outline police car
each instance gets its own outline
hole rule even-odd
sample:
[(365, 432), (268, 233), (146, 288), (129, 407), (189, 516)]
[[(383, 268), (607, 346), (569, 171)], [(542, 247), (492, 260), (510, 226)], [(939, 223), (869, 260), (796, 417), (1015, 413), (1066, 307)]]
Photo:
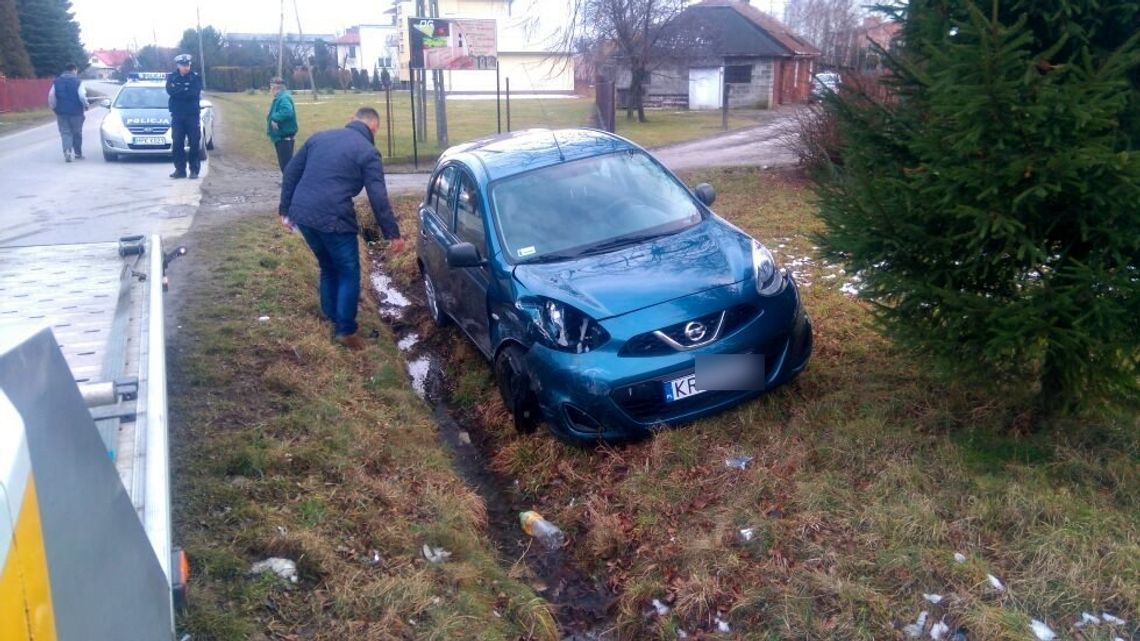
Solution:
[[(115, 161), (124, 156), (172, 155), (171, 117), (168, 108), (168, 96), (165, 89), (166, 73), (133, 73), (113, 99), (104, 100), (101, 104), (109, 110), (100, 127), (101, 145), (104, 159), (109, 162)], [(205, 161), (208, 150), (214, 149), (214, 111), (211, 103), (203, 98), (200, 102), (201, 141), (200, 158)]]

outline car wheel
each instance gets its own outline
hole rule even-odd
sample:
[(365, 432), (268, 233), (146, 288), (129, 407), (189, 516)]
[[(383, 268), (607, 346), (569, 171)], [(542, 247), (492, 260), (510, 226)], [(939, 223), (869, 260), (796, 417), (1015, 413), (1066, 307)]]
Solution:
[(505, 405), (513, 417), (516, 430), (525, 434), (534, 432), (541, 422), (541, 409), (531, 387), (529, 374), (525, 360), (525, 352), (518, 345), (511, 345), (502, 350), (495, 360), (495, 374), (497, 384)]
[(215, 149), (214, 148), (214, 142), (211, 136), (207, 142), (206, 145), (206, 149), (211, 150)]
[(423, 282), (427, 307), (431, 318), (435, 325), (441, 327), (447, 326), (450, 322), (450, 318), (441, 308), (438, 297), (438, 293), (433, 280), (425, 270), (423, 273)]
[(106, 162), (115, 162), (119, 159), (117, 154), (110, 153), (106, 151), (103, 151), (103, 157)]
[(202, 143), (199, 150), (199, 160), (203, 161), (207, 160), (208, 156), (207, 147), (204, 136), (203, 135)]

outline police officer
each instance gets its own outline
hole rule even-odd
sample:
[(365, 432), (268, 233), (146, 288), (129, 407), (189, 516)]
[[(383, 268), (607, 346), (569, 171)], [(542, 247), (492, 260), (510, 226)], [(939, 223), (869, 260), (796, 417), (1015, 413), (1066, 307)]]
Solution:
[(174, 178), (187, 178), (186, 141), (189, 137), (189, 179), (198, 179), (200, 164), (201, 128), (200, 121), (200, 99), (203, 85), (201, 77), (190, 69), (191, 55), (181, 54), (174, 59), (178, 71), (167, 75), (166, 90), (169, 96), (168, 108), (171, 114), (171, 120), (173, 143), (173, 157), (175, 170), (169, 177)]

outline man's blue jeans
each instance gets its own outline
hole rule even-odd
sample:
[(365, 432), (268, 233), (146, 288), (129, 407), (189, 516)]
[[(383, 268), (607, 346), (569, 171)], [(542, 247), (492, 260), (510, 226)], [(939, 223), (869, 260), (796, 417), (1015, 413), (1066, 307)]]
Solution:
[(303, 225), (296, 225), (316, 257), (320, 268), (320, 302), (323, 315), (334, 323), (336, 336), (346, 336), (357, 332), (356, 320), (360, 288), (359, 247), (356, 233), (323, 232)]

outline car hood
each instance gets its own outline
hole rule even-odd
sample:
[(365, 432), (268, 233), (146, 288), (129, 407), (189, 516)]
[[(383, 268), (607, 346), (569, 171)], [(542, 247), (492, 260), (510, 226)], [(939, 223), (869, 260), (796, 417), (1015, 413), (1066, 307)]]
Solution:
[(169, 126), (171, 122), (170, 112), (165, 109), (130, 109), (118, 111), (118, 114), (125, 126)]
[(532, 295), (544, 296), (574, 306), (599, 321), (704, 291), (733, 284), (752, 277), (751, 238), (713, 217), (682, 232), (611, 252), (557, 263), (516, 265), (513, 276)]

